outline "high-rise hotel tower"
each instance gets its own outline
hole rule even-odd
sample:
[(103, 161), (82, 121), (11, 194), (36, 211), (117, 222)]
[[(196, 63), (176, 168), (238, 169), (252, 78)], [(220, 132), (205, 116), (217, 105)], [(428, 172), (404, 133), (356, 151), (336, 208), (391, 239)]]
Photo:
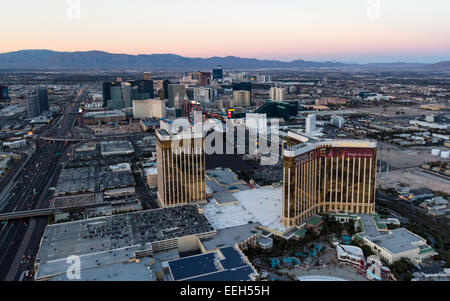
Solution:
[(295, 226), (314, 214), (336, 211), (345, 211), (355, 213), (375, 213), (376, 167), (376, 142), (364, 140), (314, 139), (289, 131), (283, 152), (284, 160), (283, 206), (282, 221), (285, 226)]
[(206, 199), (205, 184), (205, 156), (203, 148), (204, 139), (202, 134), (193, 132), (187, 133), (174, 132), (163, 129), (156, 130), (157, 141), (156, 146), (157, 153), (158, 193), (158, 200), (162, 206), (169, 206), (205, 200)]

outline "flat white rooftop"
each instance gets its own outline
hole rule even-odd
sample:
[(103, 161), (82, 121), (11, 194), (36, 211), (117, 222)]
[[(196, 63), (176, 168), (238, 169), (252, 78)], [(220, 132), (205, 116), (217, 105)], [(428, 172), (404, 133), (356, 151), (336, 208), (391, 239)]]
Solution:
[(156, 281), (156, 278), (150, 265), (153, 259), (151, 258), (144, 258), (137, 262), (121, 262), (95, 267), (88, 269), (83, 269), (80, 274), (80, 279), (68, 279), (67, 274), (61, 274), (49, 279), (49, 281)]
[(250, 222), (257, 222), (256, 218), (240, 203), (228, 204), (220, 206), (213, 200), (208, 203), (202, 206), (203, 212), (209, 221), (216, 230), (239, 226), (247, 224)]
[(156, 167), (152, 167), (150, 168), (146, 168), (145, 171), (146, 175), (157, 175), (157, 169)]
[(202, 206), (203, 212), (209, 221), (216, 230), (247, 224), (251, 222), (260, 224), (264, 227), (282, 233), (286, 232), (289, 228), (285, 226), (281, 223), (282, 207), (282, 188), (262, 187), (264, 188), (242, 191), (232, 194), (238, 201), (238, 203), (228, 203), (221, 206), (217, 204), (214, 200)]
[(235, 198), (251, 213), (262, 226), (280, 232), (284, 232), (290, 229), (281, 223), (282, 213), (282, 188), (263, 187), (258, 189), (243, 191), (238, 192), (234, 194)]

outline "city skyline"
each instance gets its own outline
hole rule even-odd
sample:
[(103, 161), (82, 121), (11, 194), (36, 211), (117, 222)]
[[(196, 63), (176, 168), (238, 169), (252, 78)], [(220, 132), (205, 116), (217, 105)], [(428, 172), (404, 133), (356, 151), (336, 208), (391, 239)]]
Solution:
[(284, 1), (275, 3), (268, 1), (230, 1), (223, 3), (216, 3), (200, 0), (187, 4), (180, 1), (155, 1), (150, 4), (140, 0), (134, 0), (132, 5), (111, 5), (111, 1), (56, 1), (46, 0), (38, 2), (24, 0), (20, 1), (6, 1), (4, 17), (0, 21), (3, 43), (1, 53), (26, 49), (51, 49), (57, 51), (83, 51), (96, 50), (114, 53), (141, 54), (172, 53), (188, 57), (236, 56), (289, 61), (299, 59), (317, 61), (338, 61), (347, 63), (404, 62), (432, 63), (450, 59), (450, 23), (446, 14), (450, 5), (447, 1), (435, 0), (424, 3), (417, 1), (348, 1), (344, 4), (326, 0), (319, 3)]
[[(155, 295), (215, 299), (229, 296), (238, 297), (277, 296), (291, 288), (295, 296), (310, 281), (352, 283), (357, 286), (376, 281), (409, 282), (415, 287), (426, 281), (450, 281), (450, 38), (450, 1), (324, 0), (127, 0), (2, 0), (0, 26), (0, 283), (20, 282), (88, 282), (97, 281), (113, 283), (101, 293), (116, 292), (120, 281), (126, 283), (122, 291), (129, 294), (127, 287), (142, 283)], [(340, 291), (324, 289), (329, 293), (333, 299)]]

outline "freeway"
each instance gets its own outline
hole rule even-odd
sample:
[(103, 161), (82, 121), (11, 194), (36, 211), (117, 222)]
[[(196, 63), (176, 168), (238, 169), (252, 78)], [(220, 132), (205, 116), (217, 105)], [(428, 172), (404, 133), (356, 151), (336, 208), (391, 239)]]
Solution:
[[(15, 178), (14, 183), (7, 195), (9, 198), (1, 213), (14, 212), (48, 208), (51, 195), (48, 188), (55, 183), (62, 168), (60, 163), (63, 156), (68, 150), (72, 142), (62, 141), (44, 141), (35, 139), (36, 149)], [(33, 257), (37, 252), (41, 237), (47, 223), (47, 217), (32, 219), (28, 218), (3, 222), (0, 225), (0, 280), (17, 280), (23, 272), (18, 265), (21, 257), (25, 253)], [(63, 117), (42, 136), (49, 137), (70, 135), (79, 115), (73, 113), (78, 112), (80, 102), (85, 99), (87, 92), (82, 89), (73, 102), (69, 104)]]
[(20, 155), (20, 159), (15, 163), (13, 165), (7, 172), (6, 174), (2, 175), (2, 177), (0, 181), (0, 188), (1, 190), (5, 189), (8, 184), (10, 179), (15, 177), (19, 170), (20, 172), (21, 167), (26, 161), (29, 157), (29, 154), (25, 153), (17, 153), (16, 155)]
[(25, 218), (30, 217), (35, 217), (48, 216), (57, 213), (66, 213), (83, 210), (83, 209), (87, 209), (99, 207), (103, 207), (111, 202), (103, 202), (101, 203), (97, 203), (84, 205), (74, 206), (69, 206), (50, 208), (45, 208), (29, 210), (4, 213), (0, 213), (0, 221), (5, 221)]
[(9, 191), (14, 184), (17, 177), (19, 173), (26, 164), (30, 158), (30, 155), (34, 152), (34, 148), (30, 153), (22, 153), (19, 162), (18, 162), (9, 170), (7, 175), (4, 177), (0, 183), (0, 210), (3, 210), (3, 208), (6, 202), (5, 201), (6, 196)]
[(48, 141), (53, 141), (58, 142), (56, 141), (65, 142), (74, 142), (89, 141), (89, 139), (77, 138), (62, 138), (58, 137), (58, 138), (45, 137), (41, 137), (39, 136), (40, 139)]
[[(47, 141), (57, 141), (74, 142), (78, 142), (99, 141), (103, 141), (106, 139), (115, 139), (126, 138), (130, 137), (130, 133), (126, 133), (122, 134), (103, 135), (100, 137), (86, 138), (70, 136), (72, 137), (63, 136), (65, 137), (54, 136), (50, 137), (46, 136), (37, 136), (39, 139)], [(147, 135), (144, 133), (133, 133), (133, 136), (137, 137)]]
[(36, 209), (30, 210), (20, 211), (5, 213), (0, 213), (0, 221), (5, 221), (30, 217), (32, 217), (47, 216), (53, 213), (57, 212), (59, 211), (53, 208), (49, 208), (47, 209)]

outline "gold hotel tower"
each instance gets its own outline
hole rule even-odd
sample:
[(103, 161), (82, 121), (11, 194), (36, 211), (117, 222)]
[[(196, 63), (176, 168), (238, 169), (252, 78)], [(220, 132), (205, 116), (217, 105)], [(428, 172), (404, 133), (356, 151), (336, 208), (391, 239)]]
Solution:
[(201, 201), (206, 199), (205, 184), (205, 155), (203, 149), (204, 138), (201, 134), (193, 133), (188, 134), (176, 133), (171, 133), (161, 129), (156, 131), (156, 138), (158, 185), (158, 200), (162, 206), (169, 206)]
[(375, 212), (376, 167), (377, 147), (376, 142), (364, 140), (320, 140), (312, 141), (308, 138), (296, 133), (289, 132), (283, 152), (284, 161), (283, 182), (283, 206), (282, 223), (287, 226), (293, 226), (304, 221), (314, 214), (335, 211), (345, 211), (355, 213), (365, 213), (370, 214)]

